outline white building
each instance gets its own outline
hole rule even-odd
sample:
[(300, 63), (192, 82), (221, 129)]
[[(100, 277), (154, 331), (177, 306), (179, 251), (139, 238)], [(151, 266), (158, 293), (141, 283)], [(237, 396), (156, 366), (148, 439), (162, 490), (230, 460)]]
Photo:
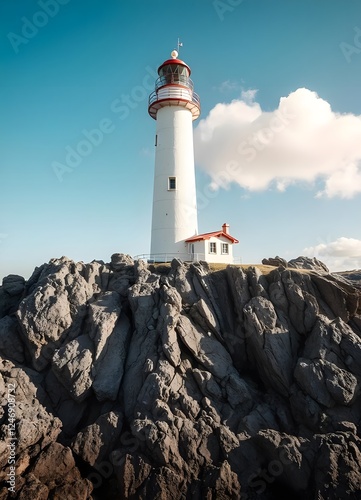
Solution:
[(196, 235), (186, 240), (188, 247), (188, 252), (190, 256), (190, 260), (204, 260), (210, 263), (224, 263), (226, 264), (233, 263), (233, 245), (239, 243), (237, 239), (229, 234), (229, 225), (225, 223), (220, 231), (213, 232)]
[(172, 58), (165, 61), (158, 69), (159, 77), (155, 84), (155, 91), (150, 95), (148, 109), (150, 116), (156, 120), (154, 185), (151, 239), (151, 256), (156, 261), (164, 261), (167, 254), (167, 260), (177, 257), (183, 260), (189, 260), (185, 239), (198, 233), (195, 174), (194, 167), (193, 136), (192, 122), (200, 116), (200, 103), (198, 95), (193, 91), (193, 84), (190, 78), (191, 70), (184, 62), (177, 58), (177, 51), (172, 51)]
[(227, 263), (233, 262), (232, 245), (239, 242), (228, 233), (228, 225), (223, 225), (222, 231), (198, 235), (198, 227), (193, 145), (193, 127), (192, 122), (200, 116), (200, 101), (198, 96), (193, 90), (193, 83), (190, 78), (191, 70), (187, 64), (178, 58), (178, 52), (174, 50), (171, 54), (171, 59), (167, 59), (158, 69), (159, 78), (155, 81), (155, 89), (149, 98), (148, 112), (156, 121), (154, 182), (151, 239), (151, 251), (149, 259), (156, 262), (169, 262), (175, 257), (185, 261), (202, 260)]

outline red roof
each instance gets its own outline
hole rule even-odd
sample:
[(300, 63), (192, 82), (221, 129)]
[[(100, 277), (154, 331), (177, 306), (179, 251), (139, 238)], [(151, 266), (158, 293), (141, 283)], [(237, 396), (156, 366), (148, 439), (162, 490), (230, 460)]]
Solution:
[(189, 66), (183, 61), (179, 59), (172, 58), (165, 61), (159, 66), (158, 71), (158, 75), (161, 68), (166, 65), (171, 64), (181, 65), (187, 68), (189, 72), (189, 76), (191, 74), (191, 70)]
[(211, 239), (209, 238), (214, 237), (218, 238), (223, 236), (235, 244), (239, 243), (239, 240), (238, 240), (229, 234), (224, 232), (225, 231), (217, 231), (215, 232), (214, 232), (199, 234), (185, 240), (185, 242), (189, 243), (194, 242)]

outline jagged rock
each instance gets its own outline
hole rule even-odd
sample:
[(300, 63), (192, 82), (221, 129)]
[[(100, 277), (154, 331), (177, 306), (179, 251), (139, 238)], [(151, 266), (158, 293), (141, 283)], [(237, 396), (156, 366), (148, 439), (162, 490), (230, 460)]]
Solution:
[(285, 325), (277, 324), (277, 317), (272, 303), (267, 299), (258, 296), (252, 298), (244, 308), (246, 330), (248, 331), (247, 342), (250, 347), (260, 374), (264, 383), (272, 386), (283, 395), (288, 396), (291, 384), (292, 377), (293, 359), (291, 337), (290, 333)]
[(191, 305), (198, 301), (198, 297), (194, 289), (193, 278), (192, 270), (190, 269), (189, 265), (181, 262), (174, 259), (172, 262), (172, 280), (176, 289), (182, 298), (183, 304), (187, 305)]
[(340, 368), (336, 365), (327, 361), (321, 359), (312, 361), (302, 358), (300, 358), (297, 364), (294, 375), (301, 388), (317, 402), (327, 407), (332, 407), (335, 403), (343, 405), (349, 404), (354, 397), (357, 385), (357, 379), (349, 372)]
[(227, 461), (224, 461), (220, 467), (208, 467), (205, 472), (202, 487), (202, 498), (217, 499), (222, 500), (232, 498), (240, 498), (241, 490), (237, 475), (232, 471)]
[(21, 295), (23, 292), (25, 288), (25, 280), (22, 276), (16, 275), (11, 274), (3, 278), (2, 286), (4, 291), (10, 295), (10, 296), (14, 296)]
[(94, 349), (92, 340), (85, 334), (70, 342), (55, 352), (52, 363), (52, 370), (58, 379), (68, 391), (75, 401), (80, 402), (89, 396), (93, 380), (92, 370), (93, 356)]
[(348, 271), (333, 273), (334, 276), (339, 280), (344, 280), (350, 285), (356, 287), (360, 289), (361, 287), (361, 270), (354, 270), (352, 271)]
[(33, 365), (35, 369), (44, 369), (50, 360), (49, 350), (56, 347), (62, 341), (66, 334), (66, 330), (71, 326), (71, 320), (70, 307), (66, 292), (62, 290), (59, 291), (55, 286), (48, 284), (45, 287), (24, 299), (20, 305), (17, 315), (20, 324), (24, 339), (31, 353), (33, 360)]
[(286, 268), (288, 265), (287, 261), (284, 259), (278, 256), (277, 256), (273, 258), (266, 258), (262, 259), (262, 264), (272, 266), (278, 267), (281, 266)]
[(49, 491), (48, 487), (44, 484), (36, 477), (31, 473), (29, 473), (26, 478), (25, 484), (22, 487), (18, 497), (19, 500), (26, 500), (31, 499), (46, 500), (48, 499)]
[(79, 422), (84, 419), (87, 408), (87, 404), (86, 400), (80, 402), (75, 398), (71, 396), (71, 387), (62, 384), (55, 375), (53, 370), (50, 370), (47, 374), (44, 381), (44, 387), (51, 401), (55, 414), (57, 414), (62, 423), (62, 431), (69, 436), (74, 436), (77, 431)]
[(247, 270), (248, 281), (250, 289), (251, 295), (254, 297), (260, 296), (268, 299), (268, 287), (269, 285), (267, 279), (257, 267), (253, 266)]
[(259, 430), (270, 428), (275, 429), (279, 429), (279, 425), (277, 422), (277, 418), (276, 413), (269, 404), (265, 403), (261, 403), (256, 406), (244, 417), (243, 422), (244, 425), (242, 427), (251, 435), (257, 434)]
[[(0, 442), (0, 481), (4, 480), (9, 471), (8, 464), (10, 438), (15, 435), (9, 433), (15, 428), (16, 442), (15, 448), (16, 454), (16, 478), (17, 490), (22, 487), (24, 480), (21, 476), (28, 468), (30, 463), (39, 456), (44, 448), (56, 440), (61, 430), (61, 421), (46, 410), (43, 405), (48, 405), (49, 401), (41, 386), (42, 377), (29, 368), (19, 368), (9, 361), (0, 359), (0, 389), (1, 401), (14, 405), (15, 411), (15, 419), (10, 413), (9, 407), (0, 414), (1, 434), (5, 439)], [(46, 494), (46, 489), (38, 485), (32, 485), (25, 482), (26, 491), (38, 491), (40, 496)], [(26, 498), (24, 493), (22, 498)]]
[(78, 270), (77, 264), (64, 257), (58, 260), (53, 259), (49, 264), (38, 271), (30, 280), (34, 281), (31, 293), (22, 300), (16, 313), (21, 329), (22, 337), (31, 354), (33, 367), (40, 371), (47, 367), (55, 351), (67, 338), (71, 339), (79, 335), (86, 311), (86, 302), (93, 296), (93, 288), (89, 285), (81, 274), (83, 270), (82, 265)]
[(126, 269), (129, 268), (134, 265), (134, 261), (132, 257), (130, 255), (118, 253), (116, 253), (111, 256), (111, 264), (110, 264), (113, 270), (117, 271), (121, 271)]
[[(19, 452), (28, 447), (38, 443), (44, 446), (56, 438), (60, 432), (61, 424), (60, 420), (47, 411), (44, 406), (48, 404), (48, 399), (41, 385), (42, 377), (32, 370), (28, 368), (20, 368), (9, 361), (0, 359), (0, 368), (3, 396), (5, 396), (5, 388), (9, 395), (13, 394), (16, 401), (16, 418), (18, 421), (17, 431), (23, 437), (19, 441), (18, 450)], [(14, 390), (10, 389), (15, 386)]]
[[(109, 279), (109, 272), (104, 264), (97, 261), (93, 261), (90, 263), (85, 265), (82, 275), (83, 275), (85, 280), (88, 284), (94, 294), (100, 293), (104, 287), (105, 280), (107, 283)], [(106, 275), (106, 280), (104, 279)]]
[(175, 288), (163, 285), (160, 290), (160, 296), (161, 302), (159, 308), (159, 313), (153, 313), (152, 318), (157, 321), (157, 330), (161, 332), (163, 350), (165, 355), (173, 366), (179, 366), (181, 359), (181, 350), (177, 338), (175, 327), (177, 323), (182, 306), (181, 297)]
[(350, 285), (337, 281), (332, 275), (324, 276), (316, 275), (312, 276), (312, 280), (323, 301), (327, 304), (328, 310), (331, 310), (331, 315), (333, 312), (334, 318), (332, 319), (339, 317), (347, 323), (358, 311), (360, 303), (360, 293)]
[(332, 498), (338, 499), (349, 498), (351, 499), (360, 497), (361, 489), (361, 442), (360, 438), (351, 433), (338, 432), (336, 433), (314, 436), (318, 446), (318, 452), (315, 458), (314, 469), (314, 485), (313, 497), (322, 500), (326, 500)]
[(102, 350), (102, 357), (95, 361), (93, 365), (93, 372), (94, 379), (92, 387), (99, 401), (109, 400), (114, 401), (116, 399), (124, 372), (125, 363), (130, 334), (130, 324), (127, 317), (123, 315), (116, 324), (107, 341)]
[(93, 363), (91, 377), (93, 380), (92, 386), (98, 400), (115, 400), (119, 389), (120, 384), (124, 371), (124, 364), (128, 345), (130, 330), (130, 326), (128, 318), (124, 315), (120, 316), (121, 310), (119, 294), (114, 291), (104, 292), (94, 303), (90, 304), (89, 313), (89, 337), (94, 341), (94, 358), (89, 361)]
[(24, 347), (19, 335), (18, 330), (18, 324), (11, 316), (6, 316), (0, 320), (0, 352), (4, 357), (17, 362), (22, 363), (24, 362)]
[(30, 469), (32, 475), (37, 478), (39, 482), (46, 485), (53, 498), (61, 499), (66, 498), (82, 499), (85, 500), (89, 498), (92, 488), (90, 481), (86, 479), (82, 479), (79, 470), (76, 468), (74, 458), (71, 452), (70, 448), (64, 447), (59, 443), (53, 442), (40, 454), (35, 463)]
[[(114, 254), (109, 262), (76, 263), (63, 256), (37, 268), (27, 283), (18, 277), (8, 278), (0, 289), (0, 355), (12, 361), (0, 358), (0, 424), (0, 479), (5, 479), (7, 470), (7, 397), (9, 384), (15, 383), (17, 444), (17, 498), (64, 499), (127, 498), (132, 499), (163, 498), (252, 499), (269, 500), (282, 495), (291, 498), (358, 498), (361, 492), (359, 424), (361, 420), (361, 404), (359, 386), (361, 379), (361, 340), (360, 294), (347, 278), (331, 275), (318, 260), (301, 258), (287, 263), (279, 257), (267, 261), (269, 268), (229, 266), (213, 273), (206, 263), (188, 264), (176, 259), (170, 265), (156, 266), (123, 254)], [(8, 491), (0, 490), (1, 500)]]
[(316, 258), (312, 258), (301, 256), (298, 257), (298, 258), (290, 260), (288, 263), (288, 267), (296, 268), (301, 269), (307, 269), (316, 271), (322, 273), (327, 273), (330, 271), (329, 270), (325, 264)]
[(294, 420), (301, 425), (314, 431), (321, 431), (325, 430), (327, 417), (323, 409), (310, 395), (306, 394), (300, 389), (298, 385), (293, 384), (291, 388), (290, 404), (292, 413)]
[(23, 277), (18, 275), (11, 275), (3, 278), (2, 286), (0, 286), (0, 318), (6, 315), (14, 312), (18, 306), (25, 288), (25, 281)]
[(285, 292), (289, 306), (288, 307), (288, 313), (291, 323), (297, 332), (304, 334), (306, 331), (304, 322), (305, 314), (306, 302), (304, 294), (302, 288), (298, 284), (293, 281), (291, 273), (284, 271), (281, 277), (284, 287)]
[(306, 491), (309, 484), (312, 471), (311, 463), (315, 453), (311, 446), (309, 440), (278, 432), (277, 430), (267, 429), (268, 430), (258, 432), (253, 441), (261, 448), (264, 462), (267, 464), (267, 471), (272, 480), (277, 479), (285, 484), (297, 493)]
[(86, 462), (92, 466), (99, 464), (104, 460), (108, 460), (113, 449), (115, 443), (121, 432), (122, 426), (122, 416), (118, 413), (110, 412), (107, 414), (101, 415), (94, 423), (88, 426), (77, 434), (71, 446), (72, 450)]
[(138, 492), (139, 497), (139, 491), (151, 472), (152, 466), (149, 462), (145, 461), (144, 458), (136, 454), (131, 455), (127, 454), (124, 455), (118, 450), (112, 453), (112, 462), (114, 465), (115, 473), (119, 482), (120, 489), (123, 498), (134, 498)]
[(177, 325), (176, 330), (184, 345), (188, 348), (199, 363), (207, 368), (215, 376), (221, 379), (229, 375), (235, 371), (232, 365), (231, 358), (226, 350), (213, 335), (211, 332), (205, 333), (199, 328), (197, 328), (187, 316), (181, 315)]

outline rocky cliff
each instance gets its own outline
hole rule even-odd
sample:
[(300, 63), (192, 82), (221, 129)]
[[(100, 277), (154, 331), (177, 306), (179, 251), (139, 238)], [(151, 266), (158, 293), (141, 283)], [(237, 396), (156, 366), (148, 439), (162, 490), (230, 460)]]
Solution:
[(282, 497), (296, 499), (361, 499), (361, 451), (360, 420), (361, 342), (360, 293), (346, 278), (329, 274), (327, 268), (303, 269), (279, 260), (262, 267), (211, 269), (205, 264), (186, 264), (176, 260), (167, 266), (153, 266), (116, 253), (109, 262), (76, 263), (64, 257), (38, 267), (28, 281), (13, 274), (4, 279), (0, 292), (0, 356), (1, 426), (0, 459), (2, 487), (0, 499), (165, 499), (278, 499)]

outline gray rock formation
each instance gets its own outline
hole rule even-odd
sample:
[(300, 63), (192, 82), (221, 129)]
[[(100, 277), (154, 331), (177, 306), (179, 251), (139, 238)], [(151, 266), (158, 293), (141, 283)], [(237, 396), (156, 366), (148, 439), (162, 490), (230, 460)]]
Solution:
[(76, 263), (64, 257), (37, 268), (28, 282), (13, 274), (5, 278), (0, 293), (0, 422), (2, 439), (0, 443), (1, 499), (10, 498), (8, 489), (10, 410), (9, 387), (15, 387), (16, 469), (16, 499), (63, 499), (250, 499), (269, 500), (281, 498), (340, 499), (361, 499), (361, 437), (358, 430), (361, 419), (361, 294), (348, 278), (330, 274), (320, 261), (300, 258), (287, 262), (279, 257), (263, 260), (269, 268), (228, 266), (213, 273), (206, 263), (188, 264), (174, 259), (171, 265), (149, 265), (122, 254), (114, 254), (109, 262)]
[(287, 262), (285, 259), (278, 256), (272, 258), (265, 258), (262, 260), (262, 264), (277, 267), (281, 266), (285, 267), (301, 269), (313, 270), (320, 273), (329, 273), (329, 270), (325, 264), (316, 258), (312, 258), (300, 256)]
[(325, 264), (316, 258), (315, 257), (311, 258), (302, 256), (299, 256), (298, 258), (290, 260), (288, 263), (288, 267), (296, 268), (301, 269), (307, 269), (317, 271), (321, 273), (327, 273), (330, 271), (329, 270)]
[(288, 263), (285, 259), (278, 256), (277, 256), (273, 258), (265, 258), (262, 260), (262, 264), (267, 265), (278, 267), (279, 266), (288, 267)]
[(361, 270), (355, 270), (351, 271), (346, 271), (342, 272), (334, 273), (335, 277), (340, 280), (344, 280), (353, 286), (361, 289)]

